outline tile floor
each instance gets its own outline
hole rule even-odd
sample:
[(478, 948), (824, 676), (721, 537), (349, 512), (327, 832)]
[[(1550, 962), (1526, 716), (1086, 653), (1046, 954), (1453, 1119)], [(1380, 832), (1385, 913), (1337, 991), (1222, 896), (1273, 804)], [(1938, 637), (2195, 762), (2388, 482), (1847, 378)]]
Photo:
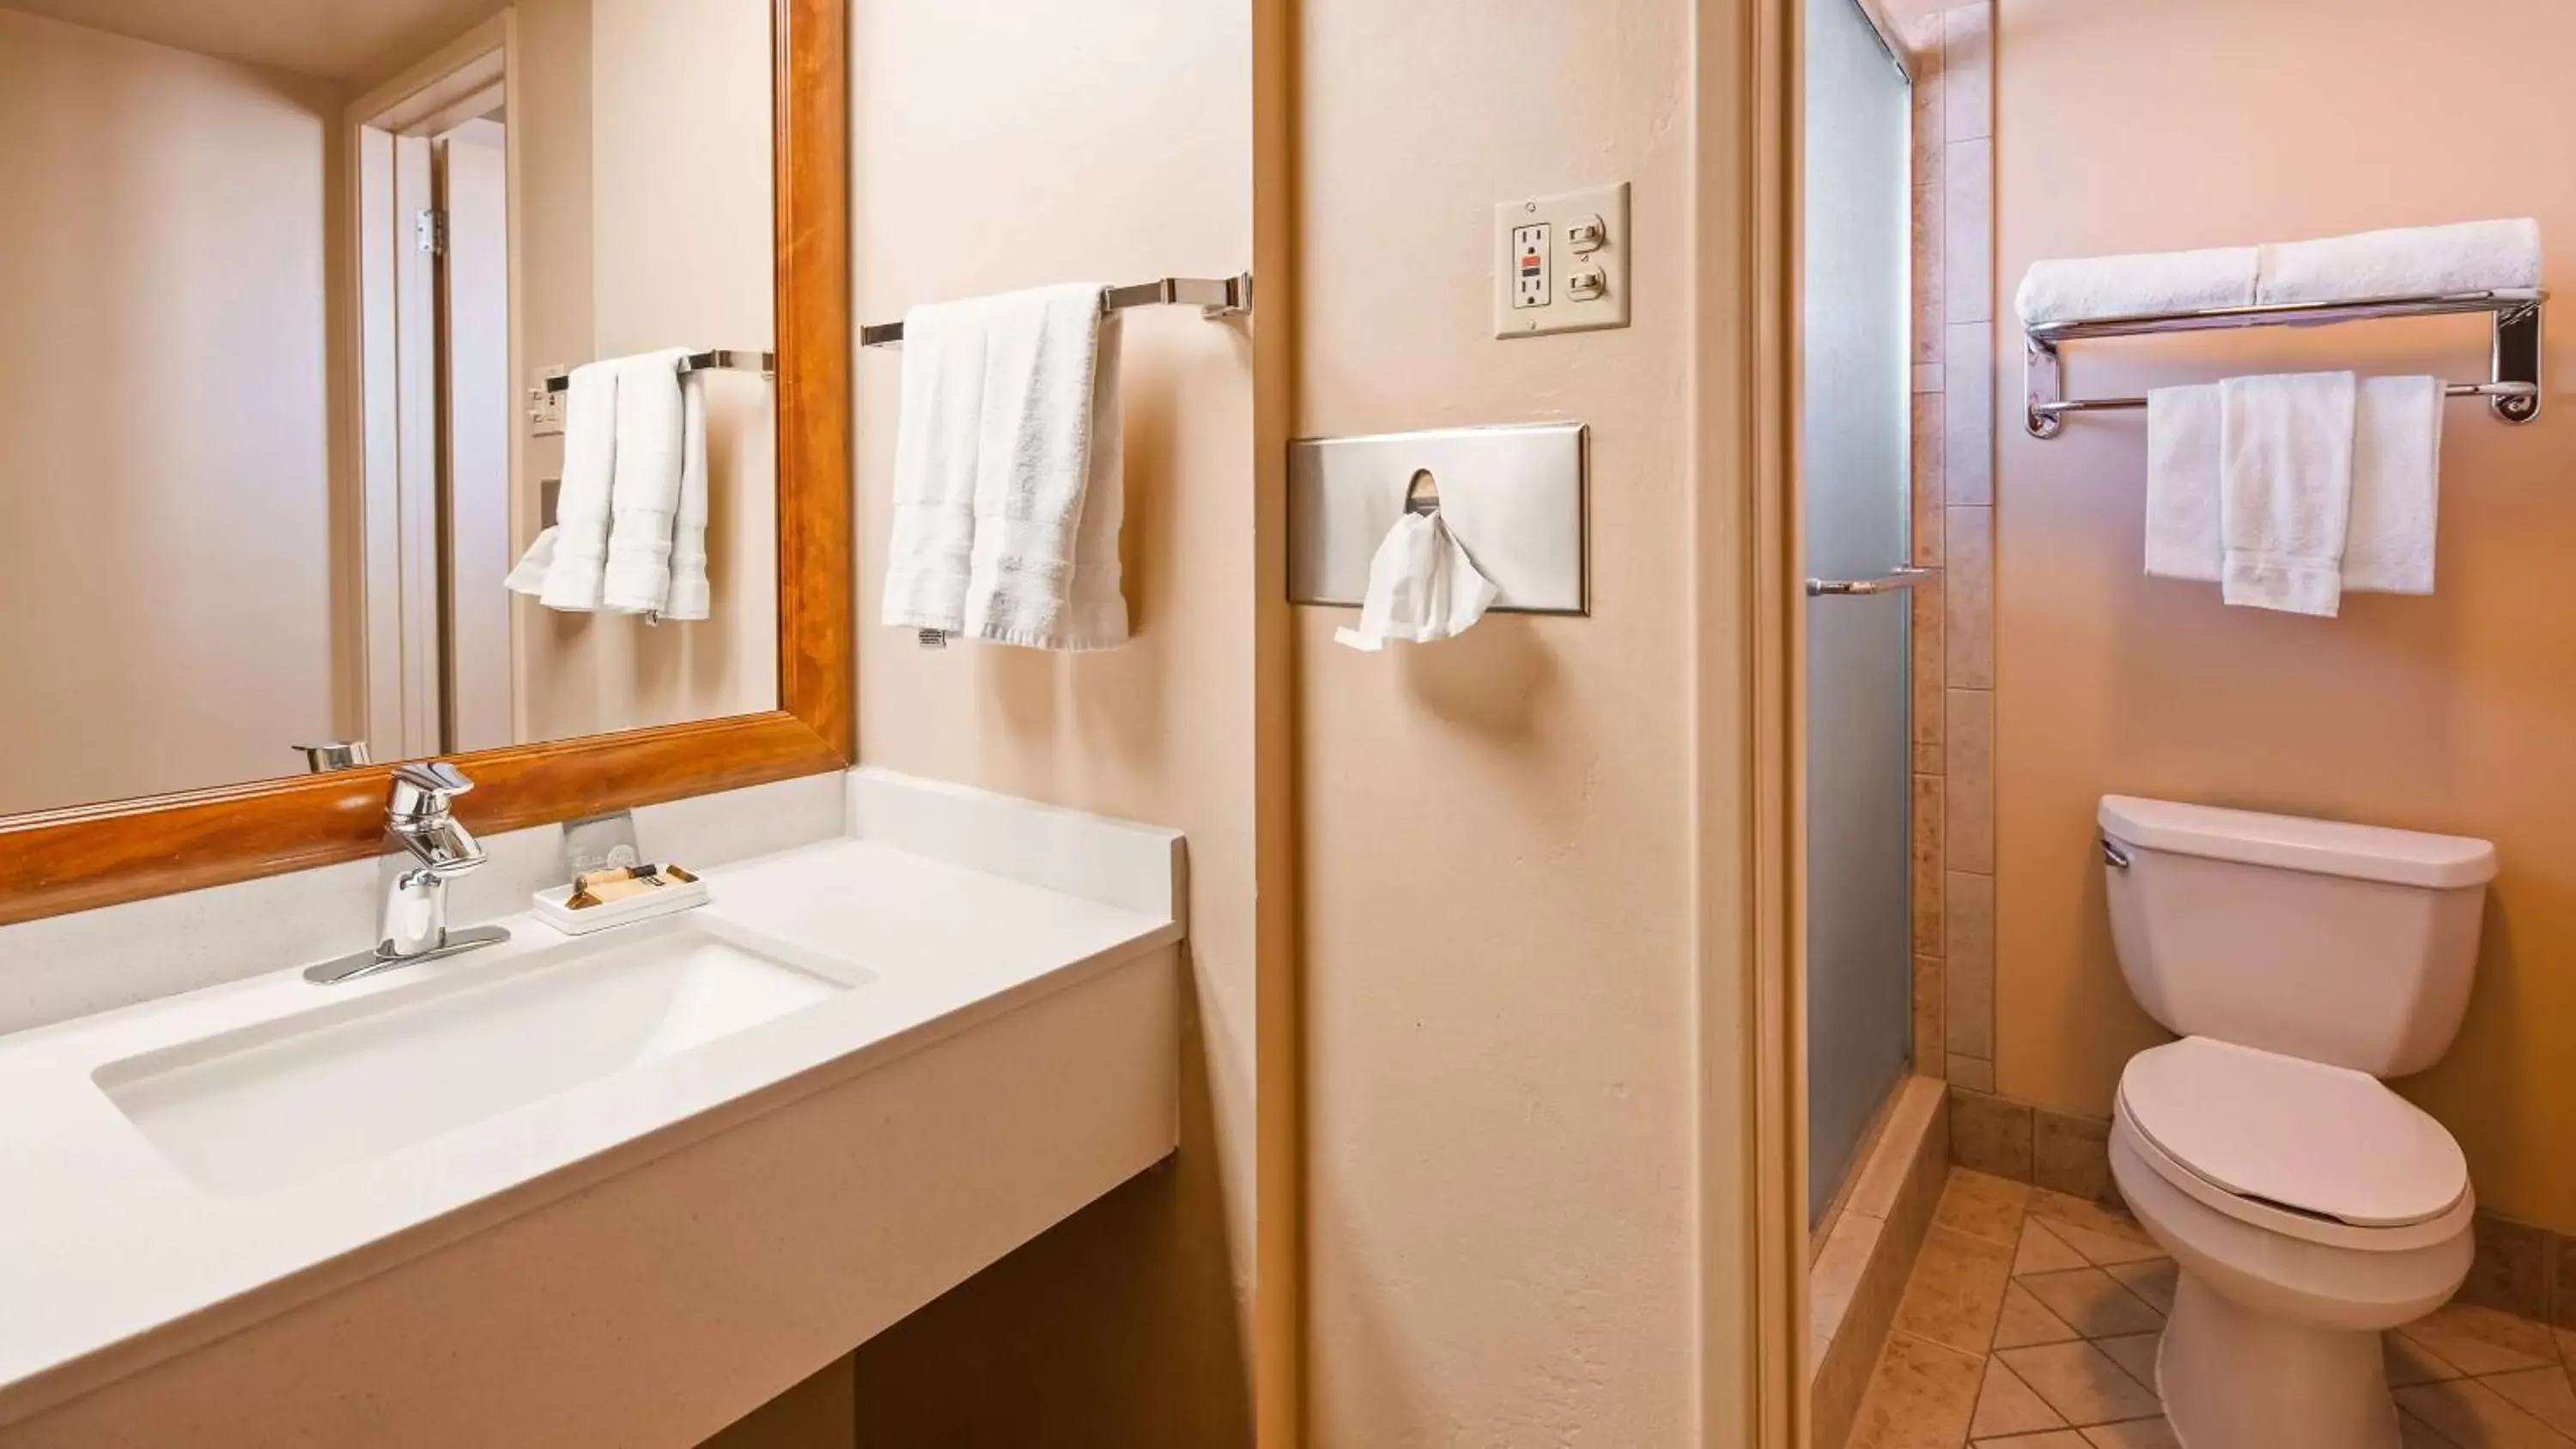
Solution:
[[(2114, 1208), (1963, 1169), (1953, 1169), (1857, 1417), (1848, 1449), (2170, 1449), (2177, 1444), (2153, 1389), (2156, 1346), (2173, 1292), (2175, 1265), (2131, 1217)], [(2569, 1449), (2576, 1437), (2576, 1335), (2475, 1306), (2451, 1306), (2388, 1336), (2387, 1355), (2408, 1449)]]

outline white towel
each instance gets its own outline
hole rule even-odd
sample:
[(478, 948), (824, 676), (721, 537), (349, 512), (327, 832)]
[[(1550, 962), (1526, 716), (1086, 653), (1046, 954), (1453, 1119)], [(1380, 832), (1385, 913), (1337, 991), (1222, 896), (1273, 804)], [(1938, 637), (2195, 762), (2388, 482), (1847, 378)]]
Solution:
[(983, 397), (986, 344), (985, 299), (911, 307), (905, 317), (891, 525), (881, 611), (885, 624), (955, 633), (962, 632), (974, 544), (977, 443)]
[(682, 414), (681, 471), (678, 505), (673, 523), (667, 600), (654, 619), (687, 622), (708, 619), (711, 607), (711, 586), (707, 568), (708, 464), (706, 453), (706, 376), (692, 372), (679, 376)]
[(2371, 377), (2359, 383), (2354, 434), (2352, 500), (2342, 568), (2343, 587), (2350, 590), (2426, 596), (2433, 593), (2440, 439), (2446, 384), (2429, 376)]
[(2342, 560), (2352, 500), (2355, 379), (2349, 372), (2231, 378), (2220, 384), (2221, 432), (2220, 516), (2224, 551), (2221, 595), (2226, 603), (2329, 617), (2339, 611)]
[(618, 360), (614, 474), (601, 607), (620, 612), (653, 614), (661, 611), (669, 599), (675, 518), (679, 510), (687, 435), (678, 366), (691, 349), (674, 347)]
[(1123, 518), (1123, 442), (1119, 388), (1120, 322), (1105, 309), (1105, 285), (1072, 283), (992, 299), (985, 314), (988, 340), (977, 446), (974, 543), (963, 633), (987, 641), (1066, 651), (1115, 647), (1129, 637), (1117, 545)]
[(2148, 395), (2148, 468), (2146, 484), (2146, 572), (2151, 576), (2209, 583), (2220, 582), (2222, 554), (2220, 520), (2220, 387), (2215, 384), (2154, 389)]
[(2314, 303), (2453, 292), (2538, 287), (2541, 269), (2541, 242), (2538, 222), (2525, 218), (2388, 230), (2260, 247), (2255, 301), (2264, 304)]
[(2258, 256), (2255, 247), (2235, 247), (2188, 251), (2039, 261), (2032, 264), (2017, 289), (2016, 309), (2025, 327), (2065, 321), (2244, 306), (2255, 301)]
[(597, 362), (575, 367), (568, 378), (563, 469), (558, 491), (555, 524), (542, 531), (504, 582), (511, 591), (536, 595), (548, 608), (581, 613), (599, 607), (609, 524), (610, 496), (614, 477), (617, 371), (615, 362)]

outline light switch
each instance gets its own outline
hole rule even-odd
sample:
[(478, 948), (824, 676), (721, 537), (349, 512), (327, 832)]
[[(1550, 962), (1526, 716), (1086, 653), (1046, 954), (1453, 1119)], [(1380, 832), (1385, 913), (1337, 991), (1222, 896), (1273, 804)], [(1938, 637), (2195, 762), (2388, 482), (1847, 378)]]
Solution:
[[(1495, 215), (1494, 327), (1498, 339), (1629, 326), (1631, 315), (1629, 296), (1629, 184), (1624, 183), (1498, 203)], [(1559, 242), (1573, 261), (1558, 267), (1551, 247)]]

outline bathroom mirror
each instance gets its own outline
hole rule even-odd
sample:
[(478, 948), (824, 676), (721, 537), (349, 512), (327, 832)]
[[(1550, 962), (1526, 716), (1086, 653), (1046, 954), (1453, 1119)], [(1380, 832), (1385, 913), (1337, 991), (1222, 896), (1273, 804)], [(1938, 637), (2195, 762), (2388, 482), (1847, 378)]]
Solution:
[(211, 7), (154, 0), (0, 0), (0, 107), (15, 137), (0, 165), (0, 829), (0, 921), (344, 857), (371, 848), (387, 764), (430, 756), (460, 760), (479, 786), (464, 814), (487, 830), (837, 766), (849, 749), (845, 14), (830, 0), (283, 0)]
[[(147, 0), (12, 0), (0, 6), (0, 114), (17, 140), (0, 161), (0, 350), (10, 374), (0, 393), (0, 588), (0, 817), (222, 786), (308, 769), (306, 746), (348, 742), (383, 762), (765, 711), (777, 705), (776, 654), (770, 36), (768, 0), (424, 0), (365, 5), (323, 0), (211, 8)], [(563, 560), (542, 600), (504, 585), (567, 491), (614, 474), (621, 554), (654, 571), (641, 549), (677, 550), (660, 571), (706, 597), (653, 622), (649, 579), (589, 604)], [(674, 347), (716, 365), (664, 378), (658, 405), (631, 370), (614, 419), (583, 436), (628, 447), (583, 469), (566, 448), (562, 367)]]

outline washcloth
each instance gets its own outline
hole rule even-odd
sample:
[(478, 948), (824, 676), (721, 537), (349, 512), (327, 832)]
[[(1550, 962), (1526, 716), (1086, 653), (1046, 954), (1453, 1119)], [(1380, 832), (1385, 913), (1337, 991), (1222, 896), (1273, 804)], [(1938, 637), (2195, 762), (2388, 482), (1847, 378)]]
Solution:
[(557, 497), (555, 524), (542, 531), (504, 582), (511, 591), (538, 596), (548, 608), (584, 613), (600, 606), (615, 465), (618, 363), (596, 362), (572, 368), (567, 385), (563, 469)]
[(2538, 287), (2541, 269), (2541, 242), (2538, 222), (2525, 218), (2376, 231), (2340, 237), (2262, 246), (2259, 250), (2255, 301), (2264, 304), (2321, 303), (2385, 297)]
[(2220, 387), (2215, 384), (2154, 389), (2148, 394), (2148, 460), (2146, 486), (2146, 571), (2150, 576), (2209, 583), (2220, 581), (2222, 557), (2220, 518)]
[(2343, 587), (2349, 590), (2426, 596), (2433, 593), (2440, 439), (2446, 384), (2430, 376), (2370, 377), (2359, 383), (2354, 431), (2352, 500), (2342, 566)]
[(916, 306), (906, 313), (893, 489), (893, 508), (881, 612), (885, 624), (956, 633), (963, 630), (974, 543), (977, 450), (984, 384), (986, 299)]
[(2352, 500), (2355, 379), (2349, 372), (2231, 378), (2220, 384), (2220, 517), (2223, 547), (2222, 596), (2226, 603), (2329, 617), (2339, 611), (2342, 560)]
[(962, 633), (986, 641), (1060, 650), (1089, 650), (1123, 645), (1129, 635), (1118, 548), (1123, 512), (1123, 441), (1119, 389), (1120, 321), (1105, 308), (1106, 286), (1084, 283), (1042, 288), (988, 300), (981, 410), (977, 428), (972, 559)]
[(2027, 270), (2016, 292), (2016, 310), (2025, 327), (2066, 321), (2247, 306), (2256, 299), (2257, 251), (2252, 246), (2189, 251), (2038, 261)]
[[(600, 607), (621, 613), (660, 613), (669, 598), (675, 517), (679, 509), (687, 434), (678, 366), (691, 349), (678, 346), (618, 360), (614, 476)], [(703, 459), (697, 466), (703, 483)]]

